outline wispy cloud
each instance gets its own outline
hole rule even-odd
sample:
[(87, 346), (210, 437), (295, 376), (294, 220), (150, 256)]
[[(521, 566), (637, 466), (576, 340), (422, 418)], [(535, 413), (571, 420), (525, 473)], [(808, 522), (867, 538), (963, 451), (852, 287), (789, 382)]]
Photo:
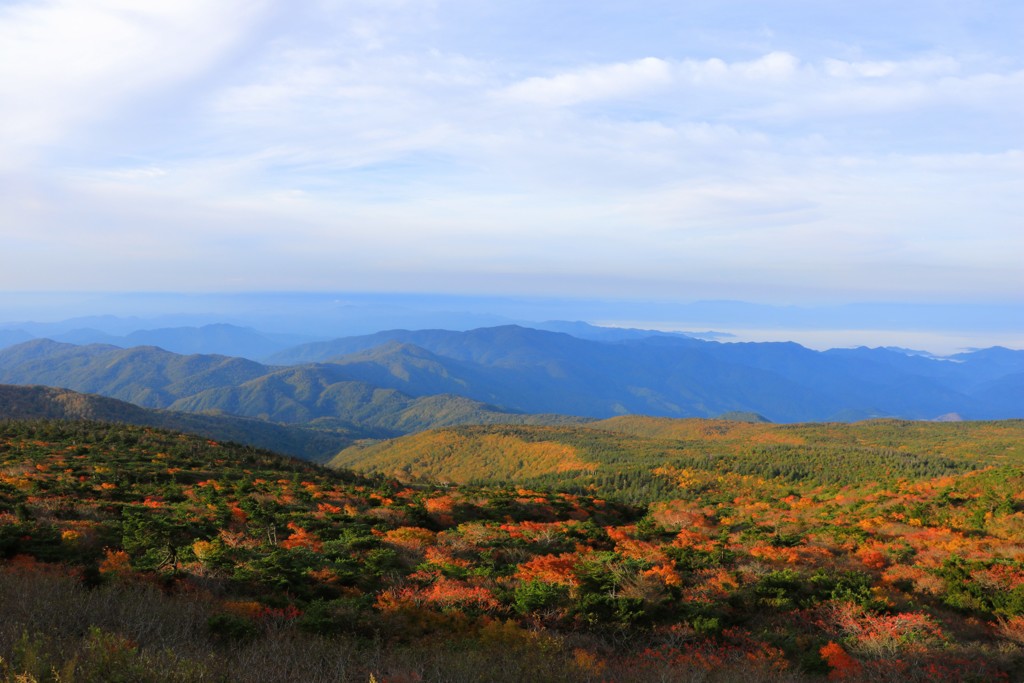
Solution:
[(142, 3), (125, 0), (47, 0), (34, 3), (16, 3), (0, 8), (0, 130), (0, 156), (24, 158), (24, 154), (52, 145), (71, 143), (81, 124), (94, 123), (115, 114), (118, 107), (153, 95), (202, 74), (230, 48), (266, 5), (262, 0), (154, 0)]
[[(494, 288), (512, 287), (521, 272), (537, 287), (578, 275), (578, 283), (649, 292), (683, 281), (771, 283), (791, 291), (829, 287), (852, 298), (888, 288), (917, 296), (986, 295), (997, 281), (1024, 292), (1021, 272), (1006, 255), (1024, 253), (1021, 230), (1024, 63), (1019, 47), (949, 49), (951, 26), (931, 43), (891, 45), (876, 39), (877, 24), (834, 23), (814, 34), (780, 2), (749, 26), (713, 9), (695, 19), (702, 40), (677, 40), (676, 3), (655, 3), (602, 26), (606, 11), (558, 4), (444, 3), (425, 0), (318, 0), (297, 5), (277, 0), (218, 0), (133, 3), (126, 0), (49, 0), (0, 8), (0, 235), (28, 255), (0, 272), (0, 286), (58, 278), (111, 288), (119, 281), (173, 289), (186, 272), (190, 289), (269, 278), (263, 285), (319, 288), (449, 282), (456, 288), (495, 272)], [(560, 11), (573, 17), (573, 31), (550, 28)], [(116, 258), (95, 245), (124, 244)], [(40, 276), (42, 261), (61, 268)]]
[(611, 64), (584, 68), (547, 77), (532, 77), (504, 88), (499, 94), (502, 98), (547, 106), (563, 106), (621, 97), (666, 85), (672, 82), (671, 66), (663, 60), (651, 56), (631, 62)]

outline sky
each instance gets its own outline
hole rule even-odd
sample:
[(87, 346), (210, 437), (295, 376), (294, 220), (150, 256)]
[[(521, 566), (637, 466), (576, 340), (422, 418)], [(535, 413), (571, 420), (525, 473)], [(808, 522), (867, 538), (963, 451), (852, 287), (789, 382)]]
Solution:
[(0, 0), (0, 291), (57, 291), (373, 291), (691, 301), (729, 299), (784, 306), (875, 302), (1024, 305), (1024, 2), (1000, 1), (647, 0), (516, 0)]

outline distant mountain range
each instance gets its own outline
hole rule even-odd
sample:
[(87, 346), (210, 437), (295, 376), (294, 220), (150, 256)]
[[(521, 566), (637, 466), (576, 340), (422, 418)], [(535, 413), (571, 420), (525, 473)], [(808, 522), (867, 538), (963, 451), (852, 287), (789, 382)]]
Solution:
[[(0, 349), (35, 339), (43, 339), (79, 345), (102, 344), (120, 347), (153, 346), (180, 354), (214, 354), (240, 357), (263, 362), (278, 353), (286, 356), (292, 347), (315, 340), (311, 337), (295, 334), (268, 334), (249, 327), (220, 323), (192, 326), (161, 327), (150, 329), (131, 329), (143, 321), (106, 316), (73, 319), (56, 323), (23, 323), (16, 327), (0, 329)], [(727, 339), (733, 335), (713, 331), (689, 333), (597, 326), (582, 322), (549, 321), (541, 323), (530, 323), (531, 328), (566, 333), (579, 338), (600, 341), (617, 341), (655, 336), (686, 337), (706, 339)]]
[[(581, 334), (577, 331), (550, 328), (540, 321), (660, 321), (645, 326), (680, 325), (741, 333), (745, 330), (878, 332), (915, 333), (938, 333), (938, 338), (949, 335), (1008, 340), (1000, 343), (1018, 346), (1024, 311), (1024, 302), (1004, 303), (964, 302), (920, 303), (901, 302), (828, 305), (772, 305), (730, 300), (679, 301), (529, 296), (510, 296), (393, 292), (256, 292), (179, 294), (152, 292), (21, 292), (14, 296), (0, 296), (0, 329), (20, 329), (42, 339), (87, 327), (122, 337), (135, 331), (226, 323), (245, 328), (293, 333), (319, 339), (366, 334), (388, 329), (433, 329), (464, 330), (510, 324)], [(833, 335), (835, 345), (843, 344), (843, 335)], [(241, 355), (233, 351), (218, 350), (227, 355)], [(876, 338), (899, 339), (899, 334)], [(41, 317), (49, 322), (27, 322)], [(704, 339), (706, 333), (690, 333)]]
[(246, 359), (214, 355), (180, 355), (154, 347), (121, 348), (107, 345), (74, 345), (45, 340), (34, 340), (0, 351), (0, 383), (45, 385), (116, 398), (143, 407), (195, 413), (244, 416), (277, 423), (304, 424), (339, 430), (364, 438), (393, 436), (427, 428), (459, 424), (522, 423), (526, 424), (571, 423), (581, 421), (570, 417), (514, 414), (462, 396), (428, 392), (415, 398), (392, 388), (367, 384), (338, 364), (309, 364), (292, 367), (267, 366)]
[[(879, 417), (934, 419), (954, 413), (967, 420), (1024, 417), (1024, 353), (997, 347), (940, 359), (889, 349), (838, 349), (819, 353), (793, 343), (719, 343), (676, 334), (645, 334), (639, 330), (589, 333), (590, 339), (558, 332), (507, 325), (460, 332), (441, 330), (398, 330), (299, 345), (271, 354), (268, 365), (241, 358), (206, 354), (183, 355), (150, 346), (75, 345), (45, 340), (23, 342), (0, 351), (0, 383), (43, 384), (114, 397), (146, 407), (198, 413), (239, 415), (283, 423), (323, 426), (371, 436), (389, 436), (448, 425), (480, 423), (563, 424), (571, 420), (556, 414), (596, 418), (635, 414), (675, 417), (713, 417), (729, 413), (756, 414), (774, 422), (848, 421)], [(568, 324), (581, 335), (591, 326)]]
[(444, 391), (524, 412), (561, 412), (601, 418), (621, 414), (645, 414), (678, 417), (712, 417), (733, 411), (757, 413), (777, 422), (836, 420), (847, 421), (877, 417), (931, 419), (954, 412), (968, 419), (994, 419), (1024, 416), (1024, 352), (995, 348), (939, 359), (911, 354), (898, 350), (858, 348), (817, 352), (793, 343), (718, 343), (677, 335), (631, 336), (613, 341), (599, 341), (515, 326), (505, 326), (461, 332), (397, 330), (302, 345), (270, 357), (273, 363), (331, 362), (345, 367), (350, 376), (413, 395)]
[(139, 329), (120, 334), (107, 330), (120, 328), (122, 323), (103, 325), (103, 319), (84, 319), (76, 322), (82, 324), (96, 324), (108, 328), (78, 327), (71, 323), (28, 324), (18, 329), (0, 329), (0, 349), (37, 338), (81, 345), (103, 344), (127, 348), (139, 346), (155, 346), (166, 350), (184, 354), (220, 354), (255, 359), (260, 359), (311, 339), (298, 335), (266, 334), (252, 328), (220, 323), (200, 326), (187, 326), (151, 329)]

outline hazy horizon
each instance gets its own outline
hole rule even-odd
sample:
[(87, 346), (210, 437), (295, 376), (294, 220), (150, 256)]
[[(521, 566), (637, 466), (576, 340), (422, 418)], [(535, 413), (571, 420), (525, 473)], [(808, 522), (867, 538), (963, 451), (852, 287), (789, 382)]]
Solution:
[(696, 333), (717, 332), (719, 342), (792, 341), (817, 350), (863, 346), (893, 346), (946, 355), (995, 345), (1024, 350), (1024, 335), (1017, 321), (1024, 317), (1024, 306), (1008, 305), (905, 304), (869, 303), (824, 306), (783, 306), (734, 301), (667, 302), (536, 297), (497, 297), (414, 293), (294, 292), (240, 293), (0, 293), (0, 330), (28, 329), (37, 334), (64, 332), (90, 327), (121, 336), (137, 330), (227, 323), (254, 328), (264, 333), (289, 334), (322, 339), (367, 334), (383, 330), (440, 328), (460, 330), (506, 324), (535, 324), (553, 320), (582, 321), (595, 325)]

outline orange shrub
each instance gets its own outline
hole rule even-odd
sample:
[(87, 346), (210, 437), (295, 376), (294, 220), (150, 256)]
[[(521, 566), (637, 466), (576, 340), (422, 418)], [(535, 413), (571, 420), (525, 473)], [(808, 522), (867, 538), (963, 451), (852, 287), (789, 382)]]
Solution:
[(854, 659), (838, 644), (830, 641), (828, 644), (820, 648), (819, 653), (831, 669), (828, 678), (831, 680), (844, 680), (852, 678), (859, 674), (861, 670), (861, 665)]
[(524, 581), (535, 581), (573, 586), (578, 585), (578, 580), (574, 573), (574, 570), (579, 558), (575, 553), (564, 553), (559, 555), (550, 555), (538, 556), (519, 566), (516, 575), (520, 579)]
[(104, 550), (106, 556), (99, 566), (99, 571), (103, 574), (107, 574), (121, 576), (125, 576), (131, 573), (131, 569), (130, 558), (127, 552), (120, 550), (115, 551), (108, 548)]
[(881, 570), (885, 568), (888, 564), (888, 559), (885, 554), (874, 548), (863, 548), (857, 554), (859, 559), (864, 566), (870, 569)]
[(384, 533), (383, 539), (386, 543), (409, 550), (420, 551), (435, 543), (436, 533), (432, 531), (418, 527), (413, 527), (403, 526), (388, 531)]
[(314, 552), (320, 552), (322, 549), (322, 542), (315, 536), (293, 522), (289, 522), (287, 526), (292, 532), (287, 539), (281, 541), (280, 545), (285, 548), (289, 549), (301, 547), (306, 548)]

